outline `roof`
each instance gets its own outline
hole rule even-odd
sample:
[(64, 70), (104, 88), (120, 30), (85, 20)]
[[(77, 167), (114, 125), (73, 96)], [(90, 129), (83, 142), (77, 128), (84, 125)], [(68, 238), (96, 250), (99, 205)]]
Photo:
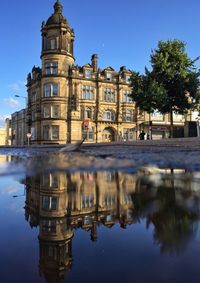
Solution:
[(64, 17), (62, 13), (63, 7), (61, 4), (59, 0), (57, 0), (55, 4), (54, 5), (54, 12), (48, 19), (46, 23), (46, 25), (51, 25), (60, 24), (62, 23), (68, 26), (69, 26), (69, 24), (66, 18)]

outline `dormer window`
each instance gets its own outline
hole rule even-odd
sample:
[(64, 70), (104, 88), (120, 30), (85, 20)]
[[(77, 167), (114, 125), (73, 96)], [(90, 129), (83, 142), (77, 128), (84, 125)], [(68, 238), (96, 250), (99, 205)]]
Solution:
[(110, 81), (111, 79), (112, 81), (112, 73), (110, 72), (106, 72), (106, 79)]
[(85, 78), (91, 78), (91, 70), (87, 69), (86, 71), (85, 69)]

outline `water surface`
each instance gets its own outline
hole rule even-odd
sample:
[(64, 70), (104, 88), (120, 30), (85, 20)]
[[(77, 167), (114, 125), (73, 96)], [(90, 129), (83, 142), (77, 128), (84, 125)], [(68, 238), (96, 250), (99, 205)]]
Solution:
[(60, 156), (53, 155), (21, 158), (1, 156), (0, 177), (0, 206), (1, 236), (0, 248), (1, 252), (1, 282), (11, 283), (20, 282), (110, 282), (144, 283), (155, 282), (199, 282), (200, 242), (199, 226), (200, 206), (200, 172), (196, 171), (191, 172), (182, 168), (161, 168), (149, 166), (142, 166), (133, 170), (129, 163), (120, 161), (111, 167), (112, 159), (105, 160), (100, 158), (96, 160), (89, 156), (83, 161), (77, 154)]

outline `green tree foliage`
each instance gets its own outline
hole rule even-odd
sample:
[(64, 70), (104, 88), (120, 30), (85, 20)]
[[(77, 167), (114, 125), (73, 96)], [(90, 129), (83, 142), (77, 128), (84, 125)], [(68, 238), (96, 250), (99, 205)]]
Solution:
[(173, 132), (173, 112), (180, 114), (185, 114), (187, 110), (195, 108), (199, 103), (199, 95), (196, 95), (200, 85), (199, 76), (200, 75), (199, 70), (195, 67), (195, 63), (199, 58), (192, 60), (189, 58), (185, 50), (186, 44), (179, 40), (168, 40), (167, 42), (159, 41), (157, 49), (152, 51), (150, 62), (152, 67), (152, 71), (145, 70), (145, 75), (141, 75), (138, 73), (133, 72), (132, 81), (132, 86), (133, 90), (132, 95), (133, 99), (139, 108), (150, 113), (156, 110), (164, 114), (169, 112), (171, 120), (171, 135)]
[(163, 86), (166, 91), (161, 93), (158, 89), (156, 94), (158, 98), (158, 110), (162, 113), (170, 113), (172, 109), (175, 113), (183, 114), (187, 110), (192, 108), (194, 99), (196, 103), (198, 102), (197, 91), (200, 85), (199, 78), (199, 70), (196, 69), (194, 64), (197, 59), (193, 61), (189, 58), (185, 50), (185, 43), (179, 40), (169, 40), (165, 42), (161, 40), (158, 44), (158, 48), (153, 51), (150, 60), (152, 68), (151, 77), (157, 81), (159, 85)]

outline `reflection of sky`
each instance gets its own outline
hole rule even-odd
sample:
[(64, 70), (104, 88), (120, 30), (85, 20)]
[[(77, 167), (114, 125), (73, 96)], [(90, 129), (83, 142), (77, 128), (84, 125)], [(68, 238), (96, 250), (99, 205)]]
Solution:
[[(97, 241), (93, 243), (90, 239), (90, 235), (91, 231), (86, 232), (80, 228), (74, 230), (74, 236), (72, 240), (72, 252), (73, 262), (72, 269), (69, 273), (64, 282), (70, 283), (77, 282), (106, 282), (124, 283), (135, 282), (140, 282), (144, 283), (151, 282), (177, 282), (186, 283), (190, 282), (197, 283), (200, 275), (199, 269), (200, 249), (199, 241), (200, 237), (200, 232), (198, 227), (198, 233), (193, 233), (195, 237), (190, 237), (181, 254), (160, 253), (160, 246), (154, 239), (155, 227), (152, 221), (147, 230), (146, 222), (149, 215), (157, 212), (162, 212), (161, 199), (157, 196), (159, 203), (158, 205), (156, 198), (156, 185), (152, 187), (148, 186), (147, 177), (144, 181), (141, 176), (139, 184), (143, 190), (139, 191), (137, 197), (146, 193), (146, 201), (139, 210), (139, 217), (135, 219), (136, 223), (131, 224), (127, 224), (126, 229), (122, 229), (117, 218), (115, 224), (112, 228), (105, 227), (102, 222), (97, 223)], [(24, 210), (25, 202), (24, 189), (24, 185), (19, 182), (23, 176), (5, 176), (0, 178), (0, 205), (1, 239), (0, 243), (1, 257), (0, 261), (2, 282), (10, 283), (11, 282), (46, 282), (39, 278), (38, 271), (39, 254), (38, 235), (38, 228), (31, 229), (29, 223), (25, 221)], [(186, 208), (190, 207), (187, 202), (188, 196), (182, 195), (183, 180), (178, 177), (173, 183), (177, 185), (176, 194), (176, 203)], [(105, 174), (107, 183), (103, 189), (108, 191), (112, 189), (111, 185), (113, 181), (110, 174)], [(85, 191), (87, 193), (90, 187), (87, 185), (96, 179), (90, 172), (85, 179), (86, 184)], [(135, 178), (133, 178), (132, 188), (134, 193), (134, 187), (137, 183)], [(133, 212), (137, 209), (133, 205)], [(13, 199), (13, 195), (19, 196)], [(74, 184), (77, 179), (73, 178)], [(159, 184), (156, 179), (155, 184)], [(159, 182), (163, 181), (160, 177)], [(124, 188), (122, 184), (122, 193)], [(35, 189), (32, 185), (30, 188)], [(168, 186), (165, 190), (169, 190)]]
[[(0, 261), (1, 271), (1, 282), (11, 283), (17, 282), (40, 282), (37, 278), (38, 248), (37, 236), (38, 232), (37, 229), (31, 230), (28, 224), (25, 220), (24, 212), (25, 196), (23, 196), (24, 192), (24, 185), (20, 183), (12, 177), (0, 177), (0, 211), (1, 233), (1, 239), (0, 243), (1, 257)], [(19, 196), (13, 199), (13, 195)], [(34, 281), (30, 278), (34, 278)]]

